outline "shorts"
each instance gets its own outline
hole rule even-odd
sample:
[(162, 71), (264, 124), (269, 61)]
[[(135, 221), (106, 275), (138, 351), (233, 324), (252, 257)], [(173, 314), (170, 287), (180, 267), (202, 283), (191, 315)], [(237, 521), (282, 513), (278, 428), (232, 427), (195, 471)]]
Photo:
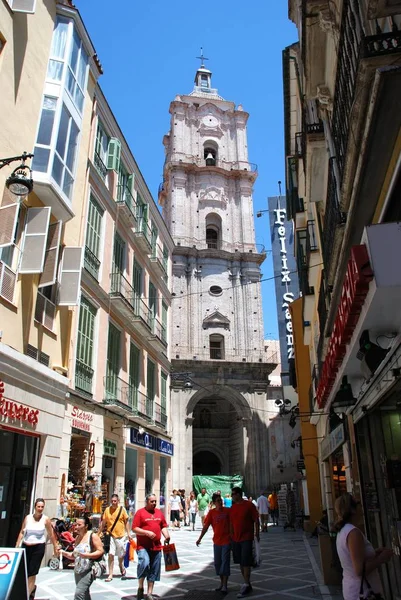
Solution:
[(128, 537), (124, 536), (120, 538), (115, 538), (111, 535), (110, 542), (110, 546), (109, 555), (116, 556), (119, 558), (123, 558), (125, 556), (126, 548), (127, 538)]
[(44, 543), (32, 545), (27, 545), (23, 543), (21, 547), (25, 549), (26, 560), (27, 564), (27, 573), (28, 577), (37, 575), (40, 569), (40, 566), (45, 553), (45, 548), (46, 544)]
[(137, 579), (145, 578), (149, 581), (153, 582), (160, 581), (161, 567), (161, 551), (154, 551), (145, 549), (137, 550), (138, 565), (137, 570)]
[(180, 521), (180, 511), (178, 510), (171, 510), (170, 513), (170, 521), (172, 522), (176, 521)]
[(198, 513), (201, 518), (206, 516), (208, 512), (208, 508), (204, 509), (206, 510), (198, 510)]
[(232, 542), (233, 562), (240, 565), (242, 567), (252, 567), (254, 562), (253, 559), (253, 540), (246, 540), (241, 542)]
[(219, 546), (221, 545), (214, 545), (214, 559), (215, 571), (217, 576), (230, 576), (230, 553), (231, 545), (229, 544)]

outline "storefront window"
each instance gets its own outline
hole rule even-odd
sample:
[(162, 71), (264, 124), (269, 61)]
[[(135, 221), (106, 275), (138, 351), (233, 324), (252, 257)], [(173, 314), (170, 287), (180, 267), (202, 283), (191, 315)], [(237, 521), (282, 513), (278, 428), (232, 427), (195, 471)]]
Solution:
[(126, 451), (125, 476), (125, 502), (127, 511), (131, 520), (132, 520), (136, 509), (136, 496), (137, 474), (137, 468), (138, 454), (136, 450), (127, 446)]
[(146, 454), (145, 473), (145, 496), (153, 491), (154, 473), (154, 464), (153, 455), (149, 453)]
[(163, 510), (165, 506), (166, 491), (167, 469), (167, 460), (164, 456), (160, 456), (160, 495), (159, 499), (160, 507)]

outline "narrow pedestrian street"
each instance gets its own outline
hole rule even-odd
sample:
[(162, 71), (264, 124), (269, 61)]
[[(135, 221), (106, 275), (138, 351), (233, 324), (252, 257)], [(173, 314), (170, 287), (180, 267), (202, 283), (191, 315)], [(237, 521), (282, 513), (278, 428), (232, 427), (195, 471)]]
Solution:
[[(302, 531), (283, 531), (282, 527), (270, 527), (267, 534), (261, 534), (262, 564), (252, 572), (253, 599), (266, 597), (310, 600), (314, 599), (337, 600), (342, 596), (332, 596), (326, 586), (320, 586), (320, 572), (309, 543)], [(195, 542), (200, 532), (200, 527), (194, 532), (184, 529), (172, 532), (171, 537), (176, 546), (180, 564), (180, 570), (170, 573), (165, 573), (163, 565), (161, 581), (155, 584), (155, 596), (161, 598), (193, 600), (218, 600), (222, 598), (221, 594), (213, 591), (218, 584), (218, 579), (214, 573), (213, 560), (212, 534), (210, 529), (197, 548)], [(51, 571), (44, 567), (37, 578), (38, 588), (35, 600), (72, 600), (74, 595), (74, 577), (72, 571)], [(91, 588), (91, 595), (94, 600), (112, 600), (117, 599), (136, 600), (136, 562), (130, 564), (125, 581), (119, 575), (110, 583), (106, 583), (105, 578), (95, 581)], [(232, 565), (227, 598), (230, 600), (236, 598), (242, 581), (239, 569), (236, 565)]]

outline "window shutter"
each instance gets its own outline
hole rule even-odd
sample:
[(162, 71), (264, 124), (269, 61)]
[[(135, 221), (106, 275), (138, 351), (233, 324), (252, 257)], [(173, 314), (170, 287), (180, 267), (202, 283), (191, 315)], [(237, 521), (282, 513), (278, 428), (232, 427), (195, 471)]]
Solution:
[(59, 222), (50, 225), (48, 232), (46, 251), (43, 271), (40, 278), (39, 288), (54, 284), (56, 280), (60, 243), (62, 225), (62, 221), (57, 221)]
[(108, 148), (107, 167), (108, 170), (113, 170), (119, 172), (120, 167), (121, 151), (121, 145), (120, 141), (116, 138), (111, 138), (109, 142)]
[(16, 229), (18, 221), (19, 210), (20, 204), (16, 203), (14, 204), (8, 205), (0, 207), (0, 248), (3, 247), (12, 245), (14, 242)]
[(43, 269), (51, 210), (50, 206), (41, 208), (28, 208), (24, 234), (24, 242), (20, 267), (19, 272), (22, 274), (42, 273)]
[(60, 284), (58, 301), (58, 305), (64, 305), (68, 306), (77, 305), (79, 297), (81, 278), (81, 268), (82, 266), (84, 247), (65, 247), (63, 253), (62, 261), (61, 265)]
[(33, 14), (35, 11), (36, 4), (36, 0), (8, 0), (8, 3), (13, 11), (15, 12), (28, 13)]

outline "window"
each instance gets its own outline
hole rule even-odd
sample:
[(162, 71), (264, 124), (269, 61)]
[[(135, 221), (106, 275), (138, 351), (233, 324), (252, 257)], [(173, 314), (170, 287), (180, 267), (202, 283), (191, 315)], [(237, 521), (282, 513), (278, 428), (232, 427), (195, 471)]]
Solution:
[(202, 74), (201, 77), (201, 87), (203, 88), (207, 88), (208, 86), (208, 76), (206, 74)]
[(36, 4), (36, 0), (7, 0), (8, 3), (13, 12), (17, 12), (33, 14), (35, 11)]
[(140, 385), (140, 351), (135, 344), (131, 342), (130, 347), (129, 379), (130, 388), (129, 389), (129, 396), (130, 406), (132, 410), (137, 410), (138, 406), (138, 392)]
[(149, 237), (148, 216), (148, 206), (142, 199), (138, 193), (137, 198), (137, 220), (138, 222), (137, 231), (145, 234), (146, 238), (150, 241), (148, 235)]
[(113, 264), (113, 272), (123, 274), (125, 265), (125, 242), (117, 232), (114, 239)]
[(205, 224), (206, 228), (206, 243), (208, 248), (213, 249), (219, 249), (220, 247), (222, 224), (221, 217), (215, 213), (211, 213), (207, 215)]
[(156, 391), (155, 386), (155, 370), (156, 372), (155, 364), (148, 357), (147, 362), (147, 394), (146, 409), (146, 413), (149, 418), (153, 419), (153, 413), (155, 394)]
[(88, 68), (88, 58), (78, 34), (74, 27), (73, 21), (65, 18), (58, 18), (54, 29), (48, 65), (45, 89), (47, 93), (44, 95), (32, 165), (33, 170), (37, 173), (48, 174), (67, 198), (71, 200), (76, 167), (77, 152), (82, 122), (82, 116)]
[(158, 234), (158, 230), (155, 225), (152, 224), (151, 232), (151, 236), (152, 258), (156, 258), (157, 254), (157, 244)]
[(214, 285), (209, 288), (209, 293), (214, 296), (219, 296), (221, 295), (223, 291), (221, 287), (216, 285)]
[(67, 20), (62, 18), (58, 18), (54, 30), (49, 62), (48, 64), (47, 79), (58, 82), (62, 80), (65, 55), (66, 48), (68, 37), (69, 25)]
[(121, 343), (121, 332), (114, 325), (110, 323), (109, 326), (108, 345), (107, 354), (106, 377), (106, 382), (105, 386), (106, 390), (106, 399), (117, 399), (118, 387), (118, 383), (120, 367)]
[(72, 187), (74, 180), (74, 174), (79, 134), (79, 129), (65, 105), (63, 103), (57, 140), (52, 171), (52, 176), (56, 182), (69, 199), (72, 195)]
[(81, 297), (77, 341), (75, 372), (75, 387), (87, 393), (92, 393), (92, 384), (94, 372), (93, 368), (95, 323), (97, 310), (85, 297)]
[(167, 424), (167, 374), (162, 371), (161, 374), (161, 390), (160, 394), (161, 400), (161, 423), (165, 428)]
[(162, 301), (162, 334), (161, 332), (162, 337), (162, 341), (166, 343), (167, 345), (167, 334), (168, 328), (167, 330), (168, 324), (168, 308), (164, 301), (163, 303)]
[(211, 359), (224, 360), (224, 337), (219, 334), (211, 334), (209, 338), (210, 357)]
[(135, 295), (141, 298), (142, 292), (143, 270), (141, 266), (138, 261), (134, 257), (133, 266), (133, 274), (132, 285)]
[(49, 164), (53, 129), (57, 105), (57, 99), (49, 96), (44, 96), (41, 115), (32, 164), (32, 170), (44, 173), (48, 172)]
[(157, 316), (157, 291), (155, 287), (152, 282), (149, 282), (149, 300), (148, 298), (149, 306), (149, 318), (152, 320), (149, 324), (153, 332), (155, 324), (154, 322)]
[(101, 235), (102, 227), (102, 222), (104, 211), (94, 197), (90, 195), (88, 211), (88, 218), (86, 234), (86, 243), (84, 261), (84, 267), (97, 281), (99, 278), (100, 256)]
[(107, 175), (107, 165), (106, 167), (108, 151), (109, 138), (105, 132), (104, 128), (99, 120), (97, 129), (95, 146), (94, 163), (97, 170), (102, 179), (105, 180)]
[(70, 56), (68, 65), (67, 82), (67, 89), (75, 105), (80, 113), (82, 114), (84, 102), (84, 94), (88, 61), (88, 57), (83, 47), (83, 45), (76, 31), (74, 29)]
[(169, 254), (168, 249), (166, 244), (163, 244), (163, 267), (166, 274), (164, 279), (167, 284), (168, 278), (168, 260)]

